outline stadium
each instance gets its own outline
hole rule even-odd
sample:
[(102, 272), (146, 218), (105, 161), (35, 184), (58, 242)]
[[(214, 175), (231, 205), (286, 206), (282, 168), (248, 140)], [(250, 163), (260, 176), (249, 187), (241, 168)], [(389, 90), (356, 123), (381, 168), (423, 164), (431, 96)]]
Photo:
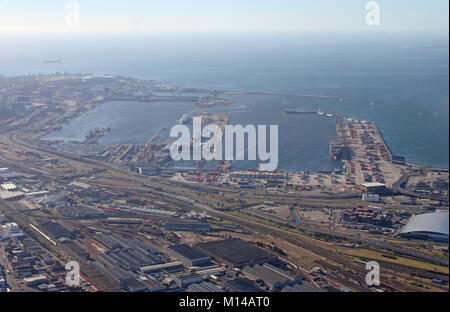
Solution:
[(424, 214), (412, 216), (406, 225), (401, 232), (400, 235), (404, 237), (415, 238), (437, 241), (449, 242), (449, 215), (446, 213), (427, 213), (429, 214)]

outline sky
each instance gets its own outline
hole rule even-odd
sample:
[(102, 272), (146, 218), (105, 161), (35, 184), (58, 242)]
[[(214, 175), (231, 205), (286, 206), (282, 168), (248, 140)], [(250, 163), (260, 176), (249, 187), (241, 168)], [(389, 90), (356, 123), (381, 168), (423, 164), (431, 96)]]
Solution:
[(369, 11), (365, 7), (368, 0), (113, 0), (81, 0), (77, 1), (65, 0), (0, 0), (0, 33), (29, 32), (106, 31), (127, 31), (131, 30), (208, 31), (228, 30), (233, 31), (358, 31), (371, 30), (394, 31), (448, 31), (449, 23), (449, 0), (382, 0), (376, 1), (379, 5), (380, 25), (370, 26), (366, 24), (366, 15)]

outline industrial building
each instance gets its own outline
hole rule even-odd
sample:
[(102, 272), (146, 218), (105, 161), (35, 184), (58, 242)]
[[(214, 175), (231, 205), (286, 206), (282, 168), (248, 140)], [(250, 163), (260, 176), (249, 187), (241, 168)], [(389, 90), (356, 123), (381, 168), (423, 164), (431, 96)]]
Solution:
[(289, 274), (280, 269), (268, 264), (261, 265), (247, 266), (242, 271), (248, 279), (256, 281), (262, 280), (265, 284), (271, 290), (280, 290), (286, 286), (291, 286), (297, 283), (301, 283), (302, 279), (301, 277), (296, 277)]
[(187, 292), (203, 292), (201, 293), (210, 292), (222, 292), (224, 291), (215, 285), (209, 282), (202, 282), (204, 283), (197, 284), (193, 284), (189, 286), (188, 285)]
[(23, 281), (25, 284), (31, 287), (35, 287), (48, 281), (48, 277), (45, 275), (37, 275), (39, 276), (35, 276), (28, 278), (24, 278)]
[(8, 235), (13, 238), (20, 238), (24, 237), (24, 235), (22, 231), (20, 230), (19, 226), (15, 223), (7, 223), (4, 227), (6, 230)]
[(141, 254), (132, 249), (117, 249), (108, 251), (99, 255), (99, 261), (103, 263), (108, 266), (118, 266), (122, 267), (127, 270), (131, 271), (135, 271), (143, 267), (155, 264), (160, 264), (164, 262), (162, 260), (150, 254)]
[(194, 248), (198, 249), (209, 255), (218, 261), (226, 264), (227, 266), (232, 267), (242, 268), (249, 265), (274, 262), (278, 260), (276, 256), (268, 252), (263, 249), (238, 239), (227, 239), (227, 240), (207, 242), (196, 244)]
[(56, 239), (65, 238), (71, 239), (75, 239), (76, 236), (71, 232), (58, 223), (53, 221), (50, 221), (43, 224), (42, 223), (42, 227)]
[(98, 234), (93, 235), (93, 238), (104, 246), (110, 249), (125, 248), (129, 248), (144, 254), (148, 253), (153, 254), (158, 254), (159, 252), (141, 241), (128, 239), (121, 236), (117, 234), (107, 235), (100, 233), (96, 233)]
[(283, 292), (304, 292), (308, 293), (315, 292), (327, 292), (327, 290), (325, 289), (320, 288), (311, 283), (306, 281), (302, 281), (301, 283), (298, 283), (291, 286), (286, 286), (280, 291)]
[(132, 273), (127, 271), (122, 268), (118, 267), (109, 268), (102, 265), (98, 263), (92, 263), (96, 268), (112, 281), (119, 287), (124, 290), (130, 292), (160, 291), (165, 290), (164, 286), (154, 281), (148, 283), (143, 281), (138, 280)]
[(231, 280), (224, 283), (225, 288), (231, 292), (246, 292), (250, 293), (255, 292), (264, 292), (252, 282), (249, 280), (241, 278), (236, 278), (238, 279)]
[(184, 267), (181, 262), (168, 262), (170, 263), (166, 263), (153, 265), (142, 267), (140, 268), (140, 272), (145, 274), (149, 274), (157, 272), (161, 272), (164, 271), (170, 273), (174, 273), (184, 271)]
[(71, 183), (68, 185), (76, 187), (81, 189), (88, 190), (92, 188), (91, 185), (81, 182), (77, 181), (75, 181)]
[(371, 182), (369, 183), (363, 183), (360, 185), (360, 189), (364, 192), (374, 194), (382, 194), (386, 193), (387, 189), (385, 184), (377, 182)]
[(166, 222), (165, 224), (165, 228), (166, 230), (179, 231), (210, 231), (211, 227), (209, 223), (195, 222)]
[(183, 273), (179, 273), (171, 275), (172, 279), (176, 283), (178, 287), (183, 288), (187, 287), (190, 285), (202, 282), (202, 278), (200, 275), (193, 273), (185, 272), (181, 272)]
[(25, 177), (30, 178), (28, 177), (33, 177), (33, 175), (29, 175), (12, 171), (7, 168), (1, 168), (0, 173), (0, 179), (6, 180), (13, 179), (21, 178)]
[(157, 256), (158, 252), (141, 241), (124, 238), (120, 235), (114, 234), (108, 236), (99, 233), (93, 236), (94, 239), (105, 247), (110, 249), (98, 255), (98, 260), (107, 267), (111, 268), (116, 267), (121, 267), (130, 271), (136, 271), (143, 267), (148, 267), (146, 266), (161, 264), (165, 262)]
[(18, 191), (4, 191), (0, 190), (0, 200), (11, 201), (19, 200), (23, 198), (25, 195), (25, 193)]
[(120, 285), (121, 289), (125, 290), (128, 292), (143, 292), (147, 291), (147, 287), (140, 281), (133, 277), (132, 277), (120, 281)]
[(168, 250), (170, 254), (179, 260), (188, 267), (199, 266), (209, 264), (211, 261), (211, 257), (200, 251), (193, 248), (188, 245), (184, 244), (169, 246)]
[(400, 234), (401, 236), (405, 237), (447, 242), (449, 241), (449, 213), (427, 213), (429, 214), (424, 214), (412, 216), (406, 225), (402, 230)]
[(66, 195), (61, 193), (60, 194), (56, 194), (50, 195), (42, 202), (43, 205), (50, 208), (54, 208), (58, 207), (65, 206), (68, 199)]

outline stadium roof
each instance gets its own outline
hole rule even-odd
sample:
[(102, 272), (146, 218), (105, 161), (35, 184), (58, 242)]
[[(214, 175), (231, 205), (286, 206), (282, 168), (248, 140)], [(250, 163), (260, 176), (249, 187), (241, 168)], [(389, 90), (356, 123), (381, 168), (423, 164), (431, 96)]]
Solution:
[(449, 214), (445, 213), (430, 213), (426, 214), (416, 215), (411, 217), (407, 224), (403, 229), (401, 233), (403, 234), (419, 232), (424, 233), (431, 233), (443, 235), (449, 235)]

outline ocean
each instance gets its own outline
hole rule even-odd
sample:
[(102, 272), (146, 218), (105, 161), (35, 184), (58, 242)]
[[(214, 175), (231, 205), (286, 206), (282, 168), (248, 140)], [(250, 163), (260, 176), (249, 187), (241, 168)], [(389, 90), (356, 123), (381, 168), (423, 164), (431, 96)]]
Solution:
[[(335, 135), (334, 120), (315, 116), (282, 114), (285, 109), (321, 109), (325, 112), (337, 112), (356, 118), (374, 121), (382, 133), (394, 154), (406, 157), (408, 161), (429, 165), (449, 168), (449, 74), (448, 33), (384, 33), (380, 32), (352, 33), (192, 33), (178, 34), (168, 33), (128, 33), (101, 35), (76, 34), (35, 36), (15, 35), (0, 35), (0, 75), (59, 72), (113, 74), (167, 81), (179, 86), (222, 90), (261, 91), (295, 94), (310, 94), (337, 97), (329, 99), (301, 97), (247, 95), (234, 97), (232, 123), (249, 124), (280, 124), (280, 169), (313, 171), (330, 170), (340, 165), (328, 157), (328, 140)], [(67, 124), (61, 131), (51, 134), (55, 138), (72, 139), (85, 130), (90, 130), (96, 121), (97, 126), (111, 126), (112, 131), (102, 138), (103, 143), (144, 143), (159, 127), (173, 123), (181, 116), (180, 112), (195, 110), (195, 107), (157, 103), (153, 106), (136, 103), (114, 103), (107, 103)], [(45, 59), (62, 59), (60, 64), (42, 64)], [(250, 163), (237, 163), (233, 166), (256, 167)], [(226, 110), (229, 108), (216, 106), (210, 110)], [(132, 123), (137, 118), (141, 121)]]

